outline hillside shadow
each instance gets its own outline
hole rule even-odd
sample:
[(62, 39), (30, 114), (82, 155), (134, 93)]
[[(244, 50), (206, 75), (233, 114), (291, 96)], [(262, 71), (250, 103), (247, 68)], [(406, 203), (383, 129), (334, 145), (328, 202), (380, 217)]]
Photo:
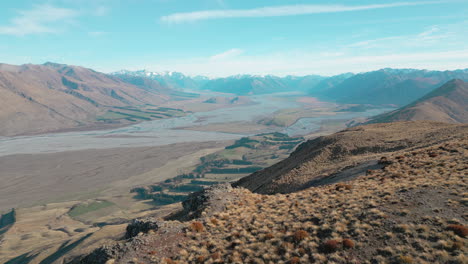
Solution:
[(51, 264), (58, 260), (59, 258), (63, 256), (67, 253), (72, 250), (82, 242), (86, 239), (92, 235), (92, 233), (86, 235), (78, 240), (66, 246), (66, 245), (69, 241), (63, 243), (57, 251), (40, 262), (39, 264)]
[(30, 252), (26, 253), (11, 259), (4, 263), (7, 264), (26, 264), (28, 263), (35, 258), (38, 254), (33, 255), (29, 256)]

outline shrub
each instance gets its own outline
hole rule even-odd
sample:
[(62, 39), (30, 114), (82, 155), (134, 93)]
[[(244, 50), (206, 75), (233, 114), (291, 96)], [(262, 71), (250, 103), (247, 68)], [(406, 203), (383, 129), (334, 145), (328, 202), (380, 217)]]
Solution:
[(211, 255), (211, 259), (216, 260), (217, 260), (221, 258), (221, 254), (218, 252), (216, 252)]
[(307, 237), (308, 237), (308, 233), (304, 230), (299, 230), (295, 232), (293, 236), (294, 241), (299, 242), (303, 240)]
[(339, 241), (335, 240), (328, 240), (322, 244), (320, 248), (322, 252), (326, 253), (330, 253), (334, 252), (339, 249), (340, 243)]
[(265, 239), (269, 240), (270, 239), (274, 238), (274, 235), (272, 233), (268, 233), (265, 235)]
[(167, 264), (177, 264), (177, 262), (169, 258), (165, 258), (164, 262)]
[(404, 256), (400, 255), (398, 258), (398, 263), (405, 264), (410, 264), (414, 263), (413, 258), (409, 256)]
[(464, 238), (464, 237), (468, 236), (468, 228), (462, 225), (451, 224), (453, 225), (447, 225), (447, 229), (452, 231), (459, 236)]
[(197, 222), (192, 222), (190, 226), (190, 229), (195, 232), (203, 232), (204, 230), (204, 226), (201, 222), (195, 221)]
[(336, 185), (335, 191), (336, 190), (350, 190), (352, 189), (352, 185), (349, 184), (339, 183), (337, 184)]
[(201, 255), (200, 255), (196, 257), (196, 263), (204, 263), (205, 261), (205, 257)]
[(355, 243), (350, 239), (343, 239), (342, 243), (344, 248), (353, 248), (355, 247)]
[(291, 264), (296, 264), (300, 263), (300, 258), (298, 257), (292, 257), (289, 261), (288, 263)]

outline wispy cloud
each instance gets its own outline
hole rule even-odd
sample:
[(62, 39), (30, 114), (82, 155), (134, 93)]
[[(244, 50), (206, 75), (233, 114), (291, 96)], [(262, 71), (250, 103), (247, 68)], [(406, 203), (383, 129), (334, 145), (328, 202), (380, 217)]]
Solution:
[(219, 54), (214, 55), (210, 57), (210, 60), (222, 60), (235, 57), (241, 55), (244, 51), (241, 49), (234, 48)]
[(175, 23), (192, 22), (202, 20), (230, 18), (261, 17), (288, 16), (313, 14), (357, 11), (398, 7), (422, 5), (444, 3), (441, 1), (422, 1), (418, 2), (401, 2), (382, 4), (360, 5), (316, 5), (310, 4), (302, 5), (290, 5), (276, 6), (248, 9), (237, 9), (215, 10), (208, 10), (192, 12), (176, 13), (161, 17), (161, 21), (168, 23)]
[(446, 48), (451, 47), (456, 48), (460, 46), (460, 44), (465, 43), (468, 32), (468, 21), (462, 21), (464, 22), (446, 25), (434, 25), (427, 28), (423, 31), (419, 33), (413, 34), (392, 36), (380, 38), (363, 40), (347, 45), (346, 48), (357, 48), (362, 50), (375, 49), (379, 49), (384, 51), (401, 50), (407, 48), (429, 48), (427, 47), (435, 48), (442, 47)]
[(213, 56), (195, 57), (190, 58), (161, 60), (159, 65), (147, 65), (146, 68), (159, 71), (164, 70), (178, 71), (193, 75), (204, 75), (215, 77), (243, 74), (303, 75), (310, 74), (332, 75), (347, 72), (359, 72), (375, 70), (388, 67), (397, 68), (410, 68), (440, 70), (460, 69), (468, 68), (468, 50), (464, 44), (468, 42), (468, 21), (462, 21), (452, 24), (441, 24), (429, 26), (407, 35), (388, 36), (383, 38), (362, 39), (358, 42), (348, 44), (332, 45), (323, 44), (319, 46), (309, 47), (302, 49), (292, 49), (272, 50), (267, 53), (256, 54), (252, 51), (248, 53), (238, 49), (232, 49)]
[(58, 31), (57, 27), (59, 23), (65, 22), (77, 16), (78, 12), (72, 9), (57, 7), (45, 4), (47, 5), (40, 5), (36, 6), (32, 9), (28, 10), (19, 11), (17, 16), (11, 19), (9, 25), (0, 26), (0, 34), (22, 36), (32, 34), (49, 33), (53, 33)]

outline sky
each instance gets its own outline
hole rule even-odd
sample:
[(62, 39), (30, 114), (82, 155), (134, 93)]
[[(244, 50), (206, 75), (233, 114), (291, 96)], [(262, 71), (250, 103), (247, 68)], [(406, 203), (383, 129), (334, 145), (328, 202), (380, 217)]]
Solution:
[(240, 74), (306, 75), (310, 74), (333, 75), (346, 72), (362, 72), (386, 68), (412, 68), (436, 70), (468, 69), (468, 0), (421, 1), (365, 0), (326, 1), (318, 0), (0, 0), (0, 63), (17, 64), (54, 62), (82, 66), (105, 72), (122, 70), (177, 71), (189, 75), (201, 75), (219, 77)]

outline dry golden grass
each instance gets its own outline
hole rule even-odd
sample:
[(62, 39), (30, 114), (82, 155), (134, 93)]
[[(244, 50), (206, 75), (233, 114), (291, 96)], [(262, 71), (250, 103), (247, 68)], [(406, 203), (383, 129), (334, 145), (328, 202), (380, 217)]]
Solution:
[(397, 152), (384, 158), (385, 166), (349, 182), (311, 188), (296, 193), (269, 195), (256, 194), (242, 188), (236, 188), (231, 191), (237, 198), (235, 202), (228, 204), (224, 210), (191, 222), (185, 232), (185, 240), (179, 244), (182, 253), (171, 259), (183, 263), (366, 263), (467, 263), (466, 223), (468, 219), (463, 201), (467, 198), (467, 169), (468, 139), (453, 141), (409, 152)]

